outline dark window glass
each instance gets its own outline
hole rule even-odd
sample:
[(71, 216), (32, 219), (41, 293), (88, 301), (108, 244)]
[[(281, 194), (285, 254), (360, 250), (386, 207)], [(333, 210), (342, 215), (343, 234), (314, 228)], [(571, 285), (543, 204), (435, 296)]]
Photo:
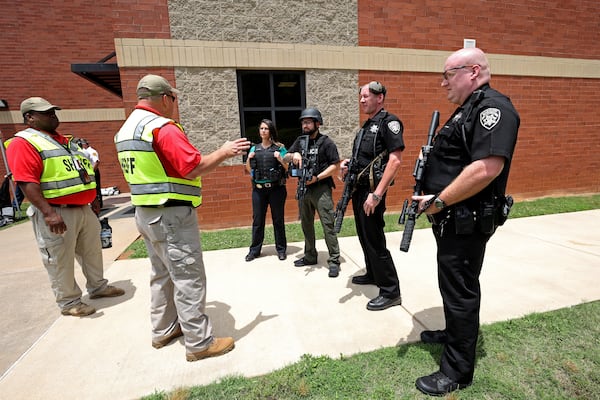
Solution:
[(305, 107), (305, 77), (303, 71), (238, 71), (238, 94), (240, 110), (241, 130), (242, 136), (246, 137), (254, 143), (260, 141), (258, 133), (258, 125), (263, 118), (271, 119), (277, 128), (279, 136), (279, 141), (289, 147), (300, 133), (299, 117), (301, 112)]
[(242, 81), (242, 94), (243, 104), (247, 107), (271, 107), (271, 97), (265, 94), (265, 88), (269, 88), (269, 75), (265, 73), (249, 73)]
[(277, 121), (278, 121), (282, 128), (277, 125), (278, 129), (278, 133), (281, 141), (289, 148), (294, 141), (301, 133), (301, 128), (300, 123), (298, 119), (302, 110), (298, 111), (278, 111), (275, 113)]
[(244, 125), (245, 125), (243, 130), (246, 134), (244, 135), (242, 132), (242, 136), (246, 137), (254, 143), (258, 143), (260, 140), (258, 130), (260, 121), (266, 118), (271, 119), (270, 115), (266, 115), (264, 111), (246, 111), (243, 113)]
[(292, 107), (300, 105), (299, 101), (302, 97), (302, 88), (300, 86), (300, 81), (298, 78), (298, 74), (290, 73), (283, 74), (273, 74), (274, 99), (276, 106), (281, 107), (287, 106)]

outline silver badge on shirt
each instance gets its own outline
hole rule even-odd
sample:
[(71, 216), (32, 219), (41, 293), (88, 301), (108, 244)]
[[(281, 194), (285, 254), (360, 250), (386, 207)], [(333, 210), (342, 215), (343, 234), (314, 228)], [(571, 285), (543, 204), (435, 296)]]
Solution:
[(496, 108), (487, 108), (480, 113), (480, 124), (489, 131), (496, 126), (500, 120), (501, 116), (501, 111)]

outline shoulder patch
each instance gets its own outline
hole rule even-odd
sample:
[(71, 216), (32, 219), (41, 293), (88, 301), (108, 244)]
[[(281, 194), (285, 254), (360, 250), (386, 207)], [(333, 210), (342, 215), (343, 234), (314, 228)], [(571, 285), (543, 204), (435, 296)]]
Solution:
[(485, 129), (490, 130), (497, 125), (501, 118), (501, 111), (496, 108), (488, 108), (480, 113), (480, 123)]
[(394, 134), (398, 134), (400, 132), (401, 128), (401, 126), (399, 122), (397, 121), (389, 121), (387, 125), (388, 129)]

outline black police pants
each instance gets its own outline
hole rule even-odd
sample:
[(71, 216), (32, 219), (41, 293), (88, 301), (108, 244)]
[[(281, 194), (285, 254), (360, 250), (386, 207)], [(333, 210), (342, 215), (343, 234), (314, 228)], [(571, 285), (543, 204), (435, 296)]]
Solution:
[(386, 238), (384, 232), (385, 222), (383, 216), (386, 208), (385, 203), (386, 197), (385, 194), (375, 209), (374, 213), (368, 216), (364, 212), (363, 205), (366, 200), (369, 193), (368, 188), (360, 188), (359, 186), (352, 196), (352, 202), (357, 234), (364, 254), (367, 276), (371, 277), (379, 288), (379, 295), (389, 298), (395, 298), (400, 296), (400, 289), (398, 275), (393, 260), (389, 251), (386, 246)]
[(433, 225), (433, 231), (437, 244), (438, 280), (443, 303), (448, 339), (443, 351), (440, 364), (440, 370), (450, 378), (460, 383), (470, 383), (473, 378), (476, 355), (476, 347), (479, 330), (479, 315), (481, 294), (479, 279), (487, 243), (492, 234), (484, 234), (476, 230), (471, 234), (456, 234), (454, 222), (452, 218), (442, 228), (438, 225)]
[(271, 216), (274, 229), (275, 245), (277, 253), (285, 253), (287, 248), (284, 219), (284, 209), (287, 193), (285, 185), (278, 185), (267, 188), (253, 188), (252, 197), (253, 216), (252, 231), (252, 242), (250, 248), (250, 253), (258, 256), (261, 252), (264, 236), (267, 208), (271, 207)]

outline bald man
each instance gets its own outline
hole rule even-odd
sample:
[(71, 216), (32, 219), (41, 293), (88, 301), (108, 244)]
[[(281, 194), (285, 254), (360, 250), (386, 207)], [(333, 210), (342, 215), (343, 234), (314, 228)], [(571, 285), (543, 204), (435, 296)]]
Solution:
[(480, 290), (479, 277), (483, 262), (486, 245), (498, 226), (504, 223), (513, 198), (506, 197), (505, 190), (517, 137), (520, 119), (509, 98), (490, 87), (491, 70), (484, 52), (476, 48), (465, 48), (452, 53), (445, 62), (441, 87), (446, 90), (448, 100), (459, 106), (436, 135), (424, 178), (424, 195), (412, 197), (420, 202), (420, 209), (429, 216), (437, 245), (438, 280), (443, 303), (446, 326), (444, 330), (421, 332), (421, 340), (427, 343), (439, 343), (444, 345), (439, 371), (417, 379), (416, 387), (426, 394), (438, 396), (469, 386), (473, 379), (479, 328)]

